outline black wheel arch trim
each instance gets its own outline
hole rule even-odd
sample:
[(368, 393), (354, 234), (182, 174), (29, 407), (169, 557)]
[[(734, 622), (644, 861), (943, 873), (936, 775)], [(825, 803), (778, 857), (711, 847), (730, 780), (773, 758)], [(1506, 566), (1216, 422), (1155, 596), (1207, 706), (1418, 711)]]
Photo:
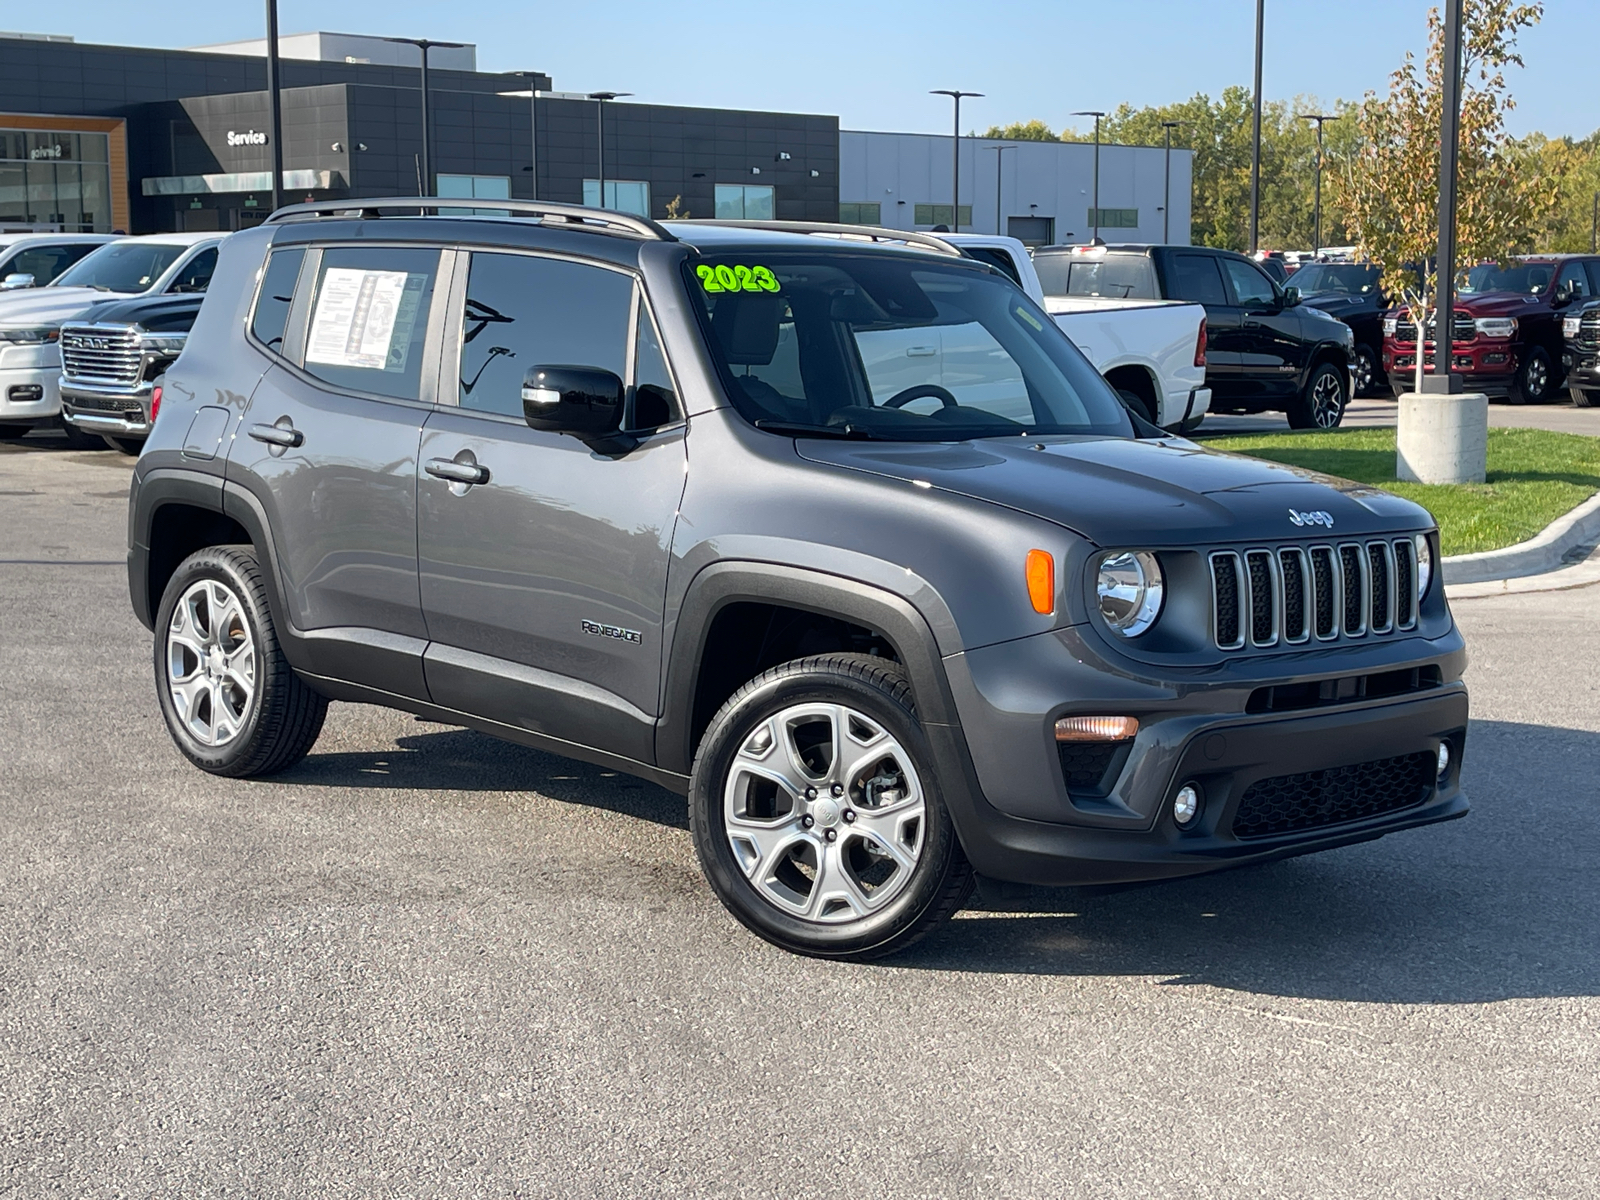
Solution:
[(166, 505), (181, 504), (223, 514), (223, 477), (209, 473), (170, 468), (157, 468), (135, 478), (130, 497), (129, 524), (128, 580), (130, 600), (136, 616), (145, 627), (153, 631), (155, 610), (160, 598), (150, 596), (149, 589), (151, 532), (157, 512)]

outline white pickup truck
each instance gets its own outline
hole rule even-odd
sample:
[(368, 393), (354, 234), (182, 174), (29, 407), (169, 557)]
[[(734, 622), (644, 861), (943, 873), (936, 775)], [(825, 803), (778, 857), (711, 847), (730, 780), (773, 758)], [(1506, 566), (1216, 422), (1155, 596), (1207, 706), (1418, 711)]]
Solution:
[(1038, 304), (1045, 308), (1102, 375), (1153, 424), (1188, 433), (1199, 426), (1209, 406), (1212, 392), (1205, 385), (1205, 311), (1201, 304), (1171, 301), (1127, 300), (1093, 297), (1046, 297), (1026, 248), (1017, 238), (978, 234), (939, 234), (942, 239), (1011, 276)]

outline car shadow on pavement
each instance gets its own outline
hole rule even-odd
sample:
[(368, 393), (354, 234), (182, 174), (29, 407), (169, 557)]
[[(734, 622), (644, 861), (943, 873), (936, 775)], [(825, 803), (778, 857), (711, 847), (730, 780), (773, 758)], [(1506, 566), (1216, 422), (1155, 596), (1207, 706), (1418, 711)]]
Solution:
[(321, 753), (314, 751), (297, 766), (273, 778), (273, 782), (292, 785), (476, 792), (536, 792), (562, 802), (601, 808), (679, 829), (689, 828), (685, 799), (652, 783), (605, 768), (543, 752), (461, 728), (418, 721), (426, 731), (397, 738), (394, 750)]
[(1173, 882), (1115, 890), (1033, 888), (1016, 899), (983, 894), (948, 927), (886, 965), (900, 968), (1042, 974), (1155, 976), (1171, 987), (1198, 984), (1264, 995), (1384, 1003), (1472, 1003), (1517, 998), (1600, 996), (1600, 733), (1477, 720), (1469, 732), (1464, 779), (1474, 810), (1464, 819), (1326, 853)]

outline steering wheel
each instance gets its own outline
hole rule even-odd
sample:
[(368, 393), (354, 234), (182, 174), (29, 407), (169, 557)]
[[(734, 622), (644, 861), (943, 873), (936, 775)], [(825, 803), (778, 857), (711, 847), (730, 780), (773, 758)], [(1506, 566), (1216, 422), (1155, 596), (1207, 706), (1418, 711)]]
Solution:
[(883, 408), (900, 409), (913, 400), (925, 397), (938, 398), (944, 408), (955, 408), (960, 406), (957, 398), (948, 390), (942, 386), (931, 384), (919, 384), (902, 390), (884, 402)]

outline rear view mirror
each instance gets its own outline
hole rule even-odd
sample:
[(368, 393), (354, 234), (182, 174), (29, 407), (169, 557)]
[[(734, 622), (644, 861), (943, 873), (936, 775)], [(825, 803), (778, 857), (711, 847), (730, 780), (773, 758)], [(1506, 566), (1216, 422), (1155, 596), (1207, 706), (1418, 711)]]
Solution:
[(525, 375), (521, 391), (525, 421), (531, 428), (574, 436), (602, 452), (625, 452), (621, 442), (628, 440), (619, 434), (624, 408), (624, 387), (621, 379), (613, 372), (591, 367), (560, 365), (545, 365), (531, 368)]
[(0, 291), (5, 291), (30, 288), (35, 287), (35, 278), (32, 274), (22, 273), (13, 273), (5, 276), (0, 283)]

